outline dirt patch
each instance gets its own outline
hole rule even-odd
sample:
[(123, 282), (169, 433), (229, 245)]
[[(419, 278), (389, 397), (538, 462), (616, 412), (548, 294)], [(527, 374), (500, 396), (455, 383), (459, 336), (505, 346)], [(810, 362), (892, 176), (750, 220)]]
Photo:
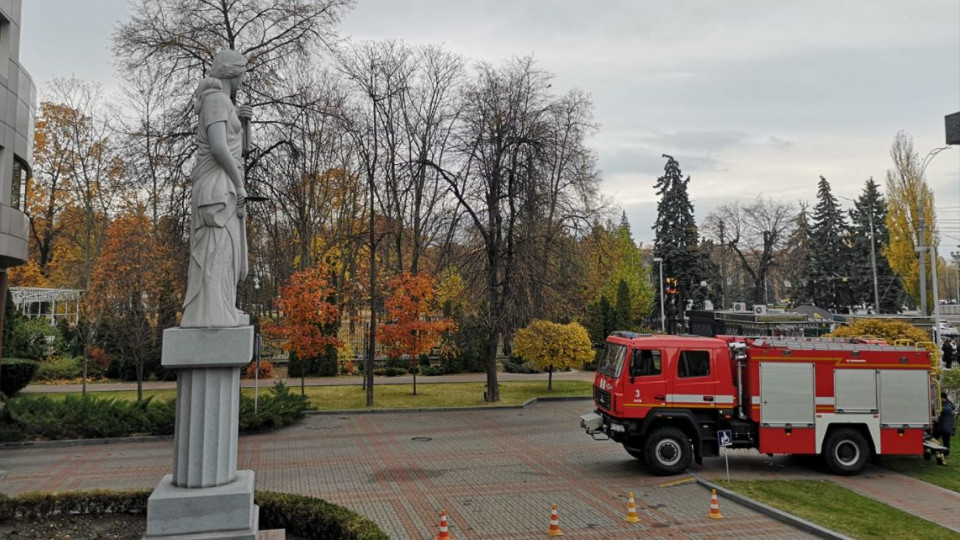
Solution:
[(66, 514), (49, 516), (36, 520), (11, 520), (0, 522), (0, 539), (8, 540), (114, 539), (141, 539), (146, 532), (146, 516), (141, 514)]

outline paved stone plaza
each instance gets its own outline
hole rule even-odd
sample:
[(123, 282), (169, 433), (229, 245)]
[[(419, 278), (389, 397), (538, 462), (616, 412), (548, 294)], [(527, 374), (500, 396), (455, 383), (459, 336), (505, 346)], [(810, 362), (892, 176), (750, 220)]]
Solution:
[[(695, 483), (663, 488), (657, 486), (675, 479), (651, 476), (616, 443), (591, 441), (577, 426), (578, 416), (590, 408), (590, 401), (546, 402), (524, 409), (451, 412), (332, 415), (311, 416), (295, 427), (268, 434), (241, 437), (238, 468), (255, 470), (257, 488), (317, 496), (353, 509), (375, 520), (394, 539), (435, 537), (441, 508), (447, 509), (455, 539), (515, 539), (543, 537), (549, 523), (551, 503), (558, 502), (560, 527), (570, 537), (643, 538), (802, 538), (805, 534), (725, 500), (720, 502), (725, 521), (708, 520), (709, 492)], [(170, 472), (172, 440), (154, 442), (8, 450), (0, 451), (0, 467), (9, 472), (0, 485), (0, 491), (10, 494), (33, 490), (61, 491), (100, 488), (153, 488), (161, 476)], [(642, 523), (633, 525), (624, 521), (627, 491), (635, 491)]]

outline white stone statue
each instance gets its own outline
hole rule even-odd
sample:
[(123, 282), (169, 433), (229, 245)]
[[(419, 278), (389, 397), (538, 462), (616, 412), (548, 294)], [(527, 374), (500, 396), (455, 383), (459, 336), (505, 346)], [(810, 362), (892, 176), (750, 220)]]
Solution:
[(251, 116), (250, 106), (235, 107), (236, 94), (243, 81), (247, 67), (247, 58), (233, 50), (225, 49), (216, 54), (207, 78), (201, 80), (195, 96), (195, 107), (198, 117), (196, 162), (192, 172), (190, 251), (187, 288), (183, 308), (181, 328), (236, 327), (246, 323), (246, 317), (236, 306), (237, 284), (247, 276), (248, 260), (244, 221), (245, 204), (247, 195), (243, 183), (242, 150), (244, 146), (244, 124)]

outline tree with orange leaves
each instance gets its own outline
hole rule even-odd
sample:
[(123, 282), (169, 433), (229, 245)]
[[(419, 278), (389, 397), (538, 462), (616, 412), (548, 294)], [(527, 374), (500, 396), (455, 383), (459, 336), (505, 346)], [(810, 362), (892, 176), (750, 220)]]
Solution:
[[(281, 319), (276, 323), (265, 325), (264, 330), (270, 336), (283, 339), (282, 349), (295, 355), (301, 361), (319, 356), (329, 347), (340, 346), (340, 341), (326, 329), (339, 320), (340, 311), (337, 305), (329, 300), (336, 290), (329, 282), (325, 267), (311, 267), (295, 273), (281, 289), (278, 304), (282, 314)], [(304, 373), (301, 369), (301, 393), (304, 392)]]
[(409, 359), (414, 377), (413, 392), (416, 396), (416, 369), (419, 356), (427, 353), (441, 341), (444, 332), (453, 329), (454, 323), (449, 319), (436, 317), (440, 310), (435, 304), (434, 280), (430, 275), (405, 273), (388, 283), (392, 293), (385, 303), (386, 321), (378, 330), (390, 358), (401, 358), (405, 356)]
[[(160, 334), (170, 321), (165, 315), (176, 296), (174, 257), (157, 239), (156, 232), (142, 205), (136, 203), (130, 210), (116, 217), (108, 226), (102, 254), (94, 267), (92, 283), (83, 308), (86, 320), (99, 329), (100, 337), (110, 352), (121, 355), (133, 363), (137, 380), (138, 401), (142, 400), (142, 384), (146, 364), (159, 360)], [(91, 344), (89, 335), (86, 344)]]

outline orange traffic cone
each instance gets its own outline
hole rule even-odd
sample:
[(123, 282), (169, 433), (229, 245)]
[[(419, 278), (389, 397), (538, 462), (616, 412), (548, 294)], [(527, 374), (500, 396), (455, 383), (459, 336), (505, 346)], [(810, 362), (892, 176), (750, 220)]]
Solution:
[(553, 502), (552, 507), (550, 526), (547, 532), (548, 536), (560, 536), (564, 534), (560, 529), (559, 526), (557, 508), (557, 504)]
[(710, 511), (708, 517), (712, 519), (722, 519), (723, 517), (720, 511), (716, 489), (713, 489), (711, 496)]
[(628, 501), (628, 505), (627, 514), (624, 519), (626, 521), (632, 523), (637, 523), (641, 521), (638, 515), (636, 508), (633, 492), (629, 492)]
[(436, 538), (436, 540), (452, 540), (452, 537), (449, 532), (447, 520), (447, 516), (445, 510), (441, 510), (441, 514), (440, 529), (439, 533)]

